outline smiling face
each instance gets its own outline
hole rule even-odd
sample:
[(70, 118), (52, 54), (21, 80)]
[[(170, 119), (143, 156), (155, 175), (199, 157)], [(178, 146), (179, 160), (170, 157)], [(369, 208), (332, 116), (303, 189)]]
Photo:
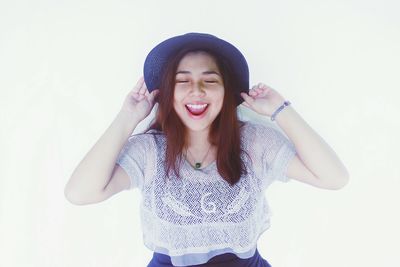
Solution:
[(173, 106), (177, 114), (183, 123), (189, 130), (196, 131), (208, 131), (210, 126), (221, 110), (223, 104), (224, 94), (224, 88), (222, 75), (213, 57), (208, 53), (201, 51), (187, 53), (181, 60), (178, 65), (175, 78), (175, 82)]

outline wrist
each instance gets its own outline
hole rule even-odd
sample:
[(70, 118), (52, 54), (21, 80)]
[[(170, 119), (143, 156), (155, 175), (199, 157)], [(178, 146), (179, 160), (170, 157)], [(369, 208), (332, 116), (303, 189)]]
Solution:
[(286, 109), (288, 109), (288, 106), (291, 105), (291, 102), (287, 100), (283, 102), (274, 112), (271, 116), (271, 121), (275, 121), (277, 116)]
[(132, 132), (140, 122), (141, 120), (141, 119), (129, 112), (122, 110), (120, 110), (115, 119), (115, 121), (121, 125), (126, 126), (123, 128), (126, 128), (126, 131)]

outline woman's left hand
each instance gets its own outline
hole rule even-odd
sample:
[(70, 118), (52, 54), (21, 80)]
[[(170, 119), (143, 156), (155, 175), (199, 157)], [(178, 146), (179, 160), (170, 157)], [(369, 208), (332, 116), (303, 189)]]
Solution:
[(277, 91), (266, 85), (262, 83), (257, 83), (259, 84), (253, 86), (250, 90), (248, 94), (242, 92), (240, 94), (244, 100), (243, 105), (258, 113), (262, 115), (271, 116), (276, 110), (285, 101), (284, 97), (280, 95)]

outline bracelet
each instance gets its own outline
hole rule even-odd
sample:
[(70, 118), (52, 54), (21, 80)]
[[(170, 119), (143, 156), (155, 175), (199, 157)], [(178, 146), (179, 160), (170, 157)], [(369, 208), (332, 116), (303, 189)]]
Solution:
[(271, 117), (271, 120), (274, 121), (277, 114), (283, 109), (287, 106), (291, 104), (290, 101), (285, 101), (273, 114)]

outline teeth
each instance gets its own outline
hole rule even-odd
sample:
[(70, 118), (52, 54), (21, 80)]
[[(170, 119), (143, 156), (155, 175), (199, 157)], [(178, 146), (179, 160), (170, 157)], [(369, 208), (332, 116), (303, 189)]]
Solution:
[(208, 104), (199, 105), (187, 104), (188, 107), (195, 110), (201, 110), (205, 108)]

